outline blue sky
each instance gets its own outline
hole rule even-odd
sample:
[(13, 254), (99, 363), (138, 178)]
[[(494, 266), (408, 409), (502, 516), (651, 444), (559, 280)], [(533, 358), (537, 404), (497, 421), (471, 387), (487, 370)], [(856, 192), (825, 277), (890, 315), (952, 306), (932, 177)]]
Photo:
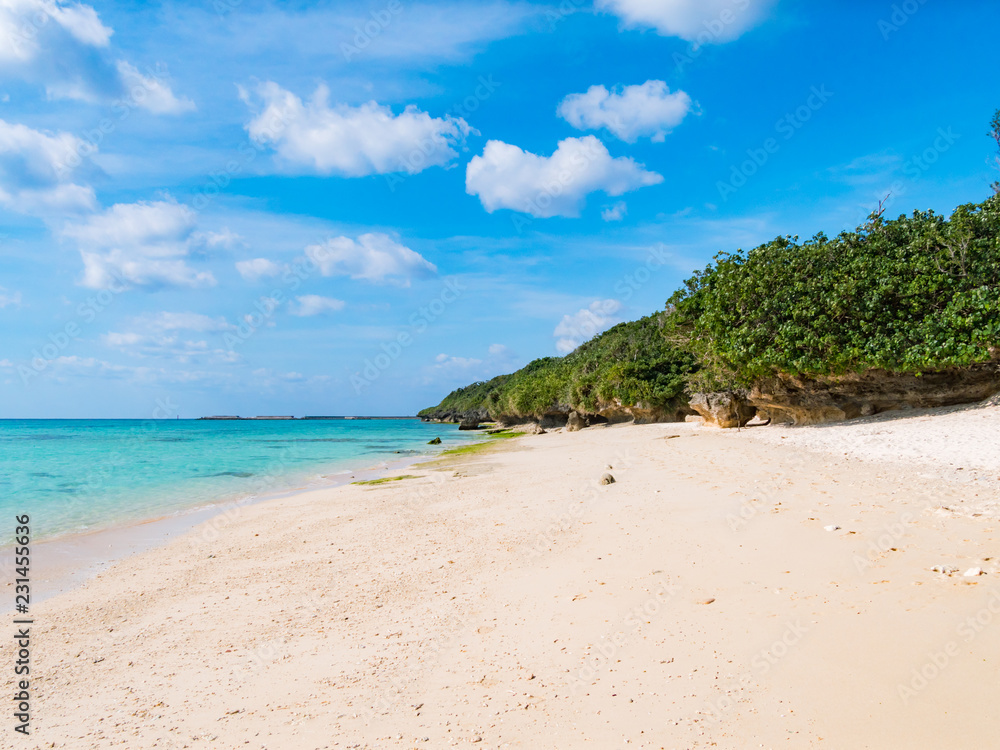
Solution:
[(559, 355), (613, 323), (658, 311), (680, 282), (719, 251), (754, 246), (782, 234), (830, 234), (857, 226), (886, 193), (891, 215), (930, 208), (943, 213), (987, 197), (992, 179), (987, 122), (1000, 102), (995, 53), (1000, 8), (990, 2), (808, 3), (789, 0), (564, 0), (558, 3), (484, 2), (257, 3), (252, 0), (81, 4), (39, 0), (0, 1), (0, 417), (136, 417), (217, 414), (408, 414), (434, 403), (454, 387), (516, 369), (536, 357)]

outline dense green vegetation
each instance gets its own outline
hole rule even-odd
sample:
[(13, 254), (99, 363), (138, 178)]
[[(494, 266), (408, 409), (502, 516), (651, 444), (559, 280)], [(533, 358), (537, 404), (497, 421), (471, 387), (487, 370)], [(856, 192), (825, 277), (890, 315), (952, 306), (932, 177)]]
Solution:
[(664, 315), (660, 314), (615, 326), (562, 358), (549, 357), (535, 360), (517, 372), (455, 390), (436, 407), (419, 412), (421, 416), (446, 413), (464, 413), (479, 409), (495, 415), (531, 416), (562, 410), (596, 411), (599, 403), (608, 404), (617, 400), (626, 405), (646, 404), (651, 408), (666, 408), (683, 395), (687, 378), (694, 367), (694, 359), (689, 353), (669, 343), (663, 333)]
[[(1000, 108), (994, 114), (990, 124), (989, 136), (996, 142), (998, 149), (997, 155), (994, 158), (994, 164), (999, 171), (1000, 169)], [(1000, 195), (1000, 179), (992, 184), (995, 193)]]
[(554, 411), (595, 411), (616, 401), (624, 406), (670, 407), (692, 392), (745, 387), (776, 374), (819, 376), (878, 369), (913, 373), (979, 364), (1000, 358), (1000, 198), (999, 194), (981, 204), (961, 205), (948, 220), (928, 210), (886, 222), (878, 212), (864, 226), (831, 239), (821, 233), (803, 243), (796, 237), (781, 237), (747, 252), (720, 253), (706, 269), (696, 273), (668, 300), (666, 312), (616, 326), (586, 343), (565, 357), (538, 359), (517, 372), (453, 391), (437, 407), (420, 412), (426, 416), (482, 410), (494, 415), (539, 415)]
[(887, 222), (875, 214), (864, 228), (829, 239), (821, 234), (804, 243), (784, 236), (746, 253), (719, 254), (714, 264), (693, 276), (670, 300), (672, 337), (695, 352), (704, 368), (693, 384), (702, 389), (744, 385), (775, 374), (826, 375), (878, 368), (896, 372), (914, 372), (990, 361), (1000, 340), (1000, 200), (995, 197), (981, 204), (960, 206), (949, 220), (932, 212), (918, 212)]

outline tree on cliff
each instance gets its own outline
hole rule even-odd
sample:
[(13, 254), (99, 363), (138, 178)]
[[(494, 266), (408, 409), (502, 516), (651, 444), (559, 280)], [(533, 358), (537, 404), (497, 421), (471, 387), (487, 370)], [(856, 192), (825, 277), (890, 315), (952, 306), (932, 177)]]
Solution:
[[(996, 141), (998, 148), (998, 152), (996, 157), (994, 157), (995, 166), (1000, 170), (1000, 108), (995, 112), (990, 124), (990, 130), (989, 135)], [(994, 182), (992, 186), (996, 194), (1000, 194), (1000, 180)]]

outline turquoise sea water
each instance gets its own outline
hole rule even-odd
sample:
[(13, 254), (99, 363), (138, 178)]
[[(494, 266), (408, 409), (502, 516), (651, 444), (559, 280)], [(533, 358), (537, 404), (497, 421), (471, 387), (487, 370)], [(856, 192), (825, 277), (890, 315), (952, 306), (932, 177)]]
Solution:
[[(459, 432), (455, 425), (427, 424), (414, 419), (358, 420), (209, 421), (205, 420), (0, 420), (0, 529), (13, 531), (13, 516), (26, 512), (32, 517), (32, 534), (35, 540), (171, 514), (217, 502), (273, 494), (296, 487), (331, 483), (343, 474), (418, 455), (428, 455), (478, 436)], [(442, 446), (428, 446), (427, 441), (440, 435)], [(0, 545), (11, 544), (11, 533), (3, 533)]]

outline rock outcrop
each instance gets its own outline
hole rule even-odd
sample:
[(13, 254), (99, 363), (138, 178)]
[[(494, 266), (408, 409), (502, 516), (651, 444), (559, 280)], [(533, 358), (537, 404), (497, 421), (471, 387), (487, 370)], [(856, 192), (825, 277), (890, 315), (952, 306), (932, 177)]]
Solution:
[(782, 376), (762, 381), (749, 390), (746, 398), (762, 418), (788, 424), (813, 424), (850, 419), (898, 409), (940, 407), (981, 401), (1000, 391), (1000, 363), (995, 363), (916, 374), (891, 373), (881, 370), (813, 378)]
[(757, 410), (746, 398), (743, 394), (735, 391), (712, 393), (697, 393), (693, 395), (689, 403), (690, 407), (709, 423), (724, 428), (739, 428), (744, 426), (757, 414)]
[(978, 402), (1000, 393), (1000, 363), (1000, 359), (986, 364), (927, 372), (917, 375), (873, 370), (836, 376), (808, 377), (782, 375), (760, 381), (748, 390), (694, 394), (688, 403), (679, 398), (667, 406), (636, 405), (625, 406), (618, 402), (600, 403), (594, 409), (573, 409), (567, 404), (554, 404), (543, 412), (534, 414), (491, 414), (484, 408), (461, 412), (441, 411), (423, 415), (423, 420), (461, 423), (461, 429), (476, 429), (481, 422), (495, 421), (504, 428), (536, 423), (540, 429), (566, 428), (569, 432), (598, 424), (632, 422), (640, 424), (684, 421), (687, 416), (697, 414), (711, 424), (726, 428), (743, 427), (756, 415), (762, 420), (788, 424), (812, 424), (850, 419), (898, 409), (936, 407)]

